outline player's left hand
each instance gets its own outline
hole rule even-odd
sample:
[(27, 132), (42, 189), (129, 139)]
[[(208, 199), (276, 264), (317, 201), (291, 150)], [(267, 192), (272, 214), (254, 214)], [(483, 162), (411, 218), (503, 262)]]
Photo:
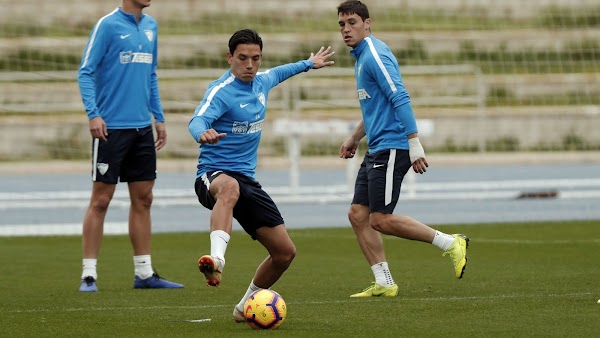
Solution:
[(426, 159), (424, 150), (420, 142), (418, 137), (408, 138), (409, 148), (409, 155), (412, 165), (414, 172), (422, 174), (425, 173), (428, 166), (428, 163)]
[(155, 126), (157, 133), (157, 138), (155, 142), (155, 148), (157, 151), (163, 148), (166, 144), (167, 140), (167, 136), (166, 127), (164, 123), (165, 122), (156, 122)]
[(319, 51), (316, 53), (311, 53), (310, 57), (309, 58), (313, 63), (313, 69), (318, 69), (323, 67), (330, 66), (334, 64), (334, 61), (326, 61), (335, 54), (335, 53), (336, 52), (331, 50), (331, 46), (330, 46), (325, 49), (325, 47), (321, 47)]

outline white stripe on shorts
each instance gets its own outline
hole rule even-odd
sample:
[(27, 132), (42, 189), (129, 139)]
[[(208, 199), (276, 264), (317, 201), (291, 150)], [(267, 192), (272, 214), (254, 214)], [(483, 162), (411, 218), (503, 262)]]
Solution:
[(394, 180), (394, 170), (396, 154), (396, 149), (391, 149), (389, 153), (389, 157), (386, 169), (386, 175), (385, 198), (385, 204), (386, 206), (391, 203), (392, 199), (393, 186)]
[(97, 165), (98, 151), (99, 143), (99, 139), (94, 137), (93, 142), (92, 162), (92, 181), (96, 181)]
[(201, 177), (202, 182), (203, 182), (207, 189), (208, 190), (210, 191), (210, 181), (208, 179), (207, 173), (204, 173)]

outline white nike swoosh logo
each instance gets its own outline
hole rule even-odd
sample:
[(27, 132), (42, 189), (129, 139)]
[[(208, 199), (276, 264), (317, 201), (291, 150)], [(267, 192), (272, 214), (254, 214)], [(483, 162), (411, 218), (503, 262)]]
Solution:
[(244, 104), (240, 104), (240, 108), (244, 108), (248, 105), (250, 104), (248, 103)]
[(120, 35), (120, 38), (123, 39), (124, 39), (130, 36), (132, 34), (128, 34), (126, 35)]
[(376, 168), (384, 166), (386, 164), (373, 164), (373, 168)]

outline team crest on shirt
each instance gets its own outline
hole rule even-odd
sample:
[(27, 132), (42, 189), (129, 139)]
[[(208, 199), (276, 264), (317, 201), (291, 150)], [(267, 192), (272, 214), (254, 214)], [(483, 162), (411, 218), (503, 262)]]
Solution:
[(263, 106), (266, 106), (266, 101), (265, 96), (262, 92), (257, 95), (258, 99)]
[(152, 42), (154, 37), (154, 32), (151, 30), (144, 30), (144, 32), (150, 42)]

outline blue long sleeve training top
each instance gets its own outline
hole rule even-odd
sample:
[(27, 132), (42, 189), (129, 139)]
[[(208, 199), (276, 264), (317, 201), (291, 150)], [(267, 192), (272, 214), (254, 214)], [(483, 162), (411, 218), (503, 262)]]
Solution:
[(410, 98), (403, 84), (398, 62), (386, 44), (370, 35), (349, 52), (356, 59), (355, 70), (358, 97), (361, 108), (363, 121), (370, 153), (386, 149), (409, 149), (407, 135), (417, 132), (416, 121), (410, 103)]
[(120, 129), (141, 128), (152, 124), (152, 114), (156, 122), (165, 122), (164, 113), (161, 105), (156, 71), (157, 65), (157, 21), (150, 16), (143, 14), (138, 24), (134, 15), (126, 13), (119, 7), (97, 21), (91, 33), (83, 55), (78, 74), (78, 81), (83, 102), (89, 119), (99, 116), (103, 118), (108, 129)]
[(266, 112), (269, 91), (278, 84), (295, 75), (313, 68), (314, 63), (309, 60), (305, 60), (276, 67), (264, 72), (258, 72), (252, 82), (244, 82), (236, 78), (230, 70), (208, 86), (206, 93), (196, 110), (189, 124), (189, 130), (193, 138), (198, 142), (202, 133), (211, 128), (218, 133), (228, 134), (216, 144), (201, 144), (197, 168), (197, 177), (201, 177), (205, 173), (210, 171), (223, 170), (237, 172), (254, 179), (257, 162), (257, 151), (259, 144)]

